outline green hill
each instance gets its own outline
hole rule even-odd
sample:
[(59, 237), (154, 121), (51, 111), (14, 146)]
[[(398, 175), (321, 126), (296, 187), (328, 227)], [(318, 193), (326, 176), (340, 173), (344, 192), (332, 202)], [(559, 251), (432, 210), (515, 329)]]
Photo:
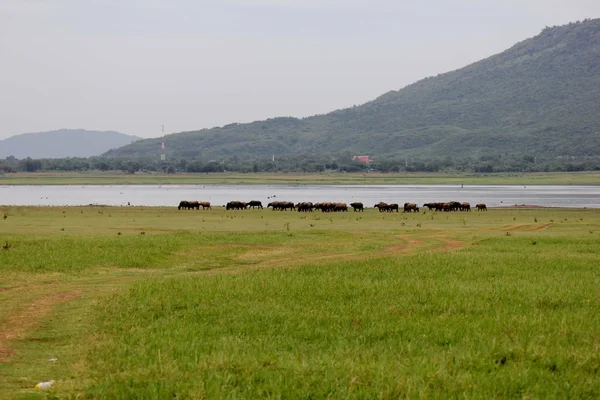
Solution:
[[(389, 92), (372, 101), (360, 106), (302, 119), (290, 118), (277, 118), (245, 124), (233, 124), (222, 127), (168, 135), (167, 140), (167, 156), (218, 159), (234, 156), (247, 159), (268, 157), (272, 154), (284, 156), (351, 153), (390, 157), (427, 157), (438, 158), (460, 154), (475, 156), (494, 154), (516, 154), (543, 156), (579, 156), (600, 155), (600, 18), (545, 29), (535, 37), (521, 42), (501, 53), (454, 71), (427, 78), (399, 90)], [(160, 139), (147, 139), (107, 152), (110, 157), (139, 157), (156, 156), (160, 150)]]

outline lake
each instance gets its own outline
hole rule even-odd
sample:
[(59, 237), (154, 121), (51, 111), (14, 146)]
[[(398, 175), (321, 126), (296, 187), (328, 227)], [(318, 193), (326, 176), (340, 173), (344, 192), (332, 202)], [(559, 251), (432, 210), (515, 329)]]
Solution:
[(260, 200), (266, 206), (268, 202), (275, 201), (349, 202), (360, 201), (370, 208), (379, 201), (402, 204), (406, 202), (414, 202), (420, 205), (427, 202), (444, 201), (470, 202), (472, 206), (480, 202), (492, 207), (527, 205), (551, 207), (600, 208), (600, 186), (568, 185), (463, 185), (373, 185), (240, 185), (217, 184), (213, 185), (92, 185), (76, 186), (72, 185), (0, 186), (0, 205), (53, 206), (73, 206), (94, 204), (116, 206), (132, 205), (139, 206), (177, 206), (180, 200), (190, 200), (209, 201), (214, 205), (225, 205), (228, 201), (237, 200), (241, 201)]

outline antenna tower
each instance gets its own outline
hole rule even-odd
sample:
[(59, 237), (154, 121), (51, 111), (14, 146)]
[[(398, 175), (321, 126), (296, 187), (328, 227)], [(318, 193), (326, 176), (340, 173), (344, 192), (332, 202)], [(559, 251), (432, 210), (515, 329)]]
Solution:
[(164, 129), (164, 125), (162, 125), (162, 132), (163, 136), (161, 146), (161, 161), (165, 161), (165, 142)]

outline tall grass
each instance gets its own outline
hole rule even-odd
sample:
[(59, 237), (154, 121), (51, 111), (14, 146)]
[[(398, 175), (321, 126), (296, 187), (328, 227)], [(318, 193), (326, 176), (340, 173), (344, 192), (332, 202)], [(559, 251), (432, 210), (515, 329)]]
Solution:
[[(600, 298), (596, 295), (600, 282), (596, 258), (563, 256), (557, 247), (525, 257), (518, 251), (508, 251), (502, 242), (487, 241), (463, 253), (418, 255), (399, 259), (375, 259), (282, 270), (276, 269), (239, 275), (191, 276), (141, 282), (101, 307), (97, 315), (97, 342), (92, 346), (87, 360), (94, 382), (82, 389), (88, 396), (100, 398), (167, 398), (172, 397), (267, 398), (322, 398), (475, 397), (594, 398), (600, 396), (598, 336)], [(574, 254), (587, 254), (592, 242), (567, 244)], [(531, 246), (531, 238), (510, 239), (510, 249)]]

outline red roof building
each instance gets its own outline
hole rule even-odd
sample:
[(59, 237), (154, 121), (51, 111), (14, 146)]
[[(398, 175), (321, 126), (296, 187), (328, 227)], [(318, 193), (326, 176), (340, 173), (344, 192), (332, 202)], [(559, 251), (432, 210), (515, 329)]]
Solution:
[(353, 156), (352, 160), (358, 160), (360, 162), (365, 163), (369, 163), (373, 161), (373, 160), (370, 159), (369, 156)]

